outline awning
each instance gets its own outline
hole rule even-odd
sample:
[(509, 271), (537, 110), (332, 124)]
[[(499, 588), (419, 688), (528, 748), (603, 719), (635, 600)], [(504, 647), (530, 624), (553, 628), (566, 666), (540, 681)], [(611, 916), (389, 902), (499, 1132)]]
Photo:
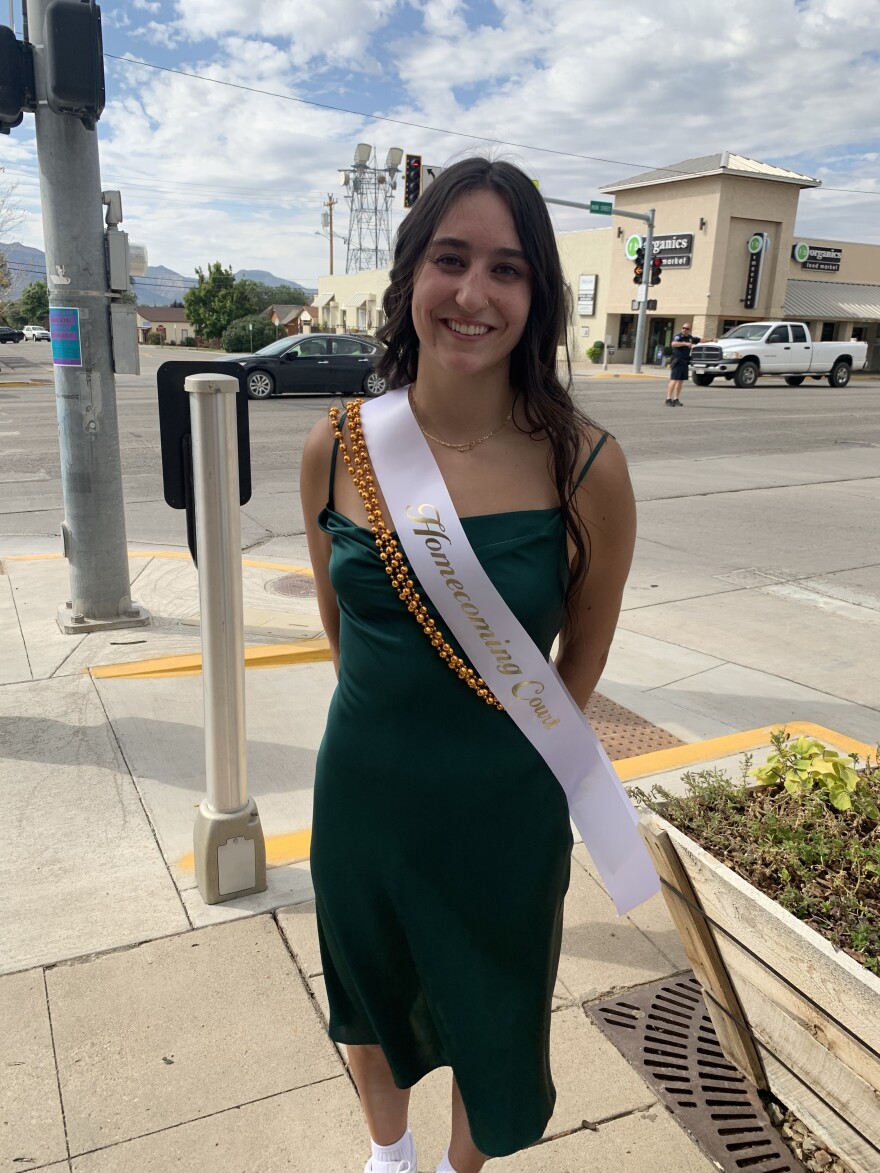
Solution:
[(880, 321), (880, 285), (875, 285), (799, 279), (788, 279), (784, 309), (785, 316), (801, 319), (820, 319), (858, 321)]
[(315, 298), (312, 304), (314, 308), (321, 308), (327, 306), (334, 298), (335, 294), (331, 292), (329, 293), (319, 293)]
[(351, 309), (358, 309), (365, 305), (369, 299), (370, 295), (367, 293), (358, 293), (344, 303), (344, 308)]

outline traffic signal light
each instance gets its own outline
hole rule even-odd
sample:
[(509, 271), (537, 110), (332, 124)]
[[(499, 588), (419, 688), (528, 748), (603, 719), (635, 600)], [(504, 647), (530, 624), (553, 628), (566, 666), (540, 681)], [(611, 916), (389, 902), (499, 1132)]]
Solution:
[(100, 9), (93, 0), (50, 0), (45, 14), (45, 75), (47, 103), (56, 114), (71, 114), (80, 118), (88, 129), (93, 129), (104, 108), (105, 96), (101, 18)]
[(8, 134), (11, 128), (17, 126), (22, 122), (23, 110), (29, 108), (27, 79), (28, 67), (32, 67), (29, 57), (30, 47), (24, 45), (17, 39), (13, 30), (8, 26), (0, 25), (0, 133)]
[(650, 280), (650, 285), (654, 286), (659, 284), (661, 280), (661, 272), (663, 265), (661, 256), (654, 256), (651, 261)]
[(639, 247), (635, 255), (634, 273), (633, 280), (635, 284), (642, 284), (644, 279), (644, 269), (645, 251), (644, 247)]
[(411, 208), (421, 194), (422, 184), (422, 156), (406, 154), (405, 158), (404, 179), (404, 198), (403, 203), (405, 208)]

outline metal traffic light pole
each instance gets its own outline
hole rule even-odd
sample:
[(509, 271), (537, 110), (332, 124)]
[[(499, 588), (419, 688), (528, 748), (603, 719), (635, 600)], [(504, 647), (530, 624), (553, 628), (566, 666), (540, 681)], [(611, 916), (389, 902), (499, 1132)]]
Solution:
[(651, 277), (651, 261), (653, 257), (653, 245), (655, 209), (650, 209), (646, 214), (616, 209), (609, 204), (595, 201), (583, 203), (545, 197), (545, 203), (582, 209), (593, 213), (637, 219), (647, 223), (647, 228), (642, 283), (639, 287), (639, 305), (633, 371), (636, 375), (641, 372), (642, 358), (646, 329), (647, 303)]
[[(59, 626), (68, 634), (142, 625), (150, 621), (148, 614), (131, 602), (111, 333), (107, 269), (97, 135), (74, 116), (54, 112), (47, 104), (45, 25), (48, 0), (26, 0), (27, 35), (32, 47), (37, 103), (35, 118), (50, 311), (64, 309), (64, 325), (56, 312), (53, 316), (53, 357), (65, 519), (63, 525), (64, 551), (69, 563), (70, 599), (58, 612)], [(56, 343), (56, 329), (66, 335)]]

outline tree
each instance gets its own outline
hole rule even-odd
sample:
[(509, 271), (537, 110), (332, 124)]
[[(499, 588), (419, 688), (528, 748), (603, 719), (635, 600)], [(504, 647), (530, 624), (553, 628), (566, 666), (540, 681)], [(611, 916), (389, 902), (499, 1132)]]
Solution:
[(219, 261), (209, 264), (207, 275), (200, 267), (196, 269), (197, 285), (186, 292), (183, 299), (187, 318), (199, 336), (208, 339), (220, 338), (229, 324), (238, 319), (258, 311), (253, 289), (254, 283), (249, 281), (236, 282), (231, 267), (224, 269)]
[(310, 303), (310, 296), (298, 287), (286, 285), (271, 286), (261, 282), (250, 282), (253, 288), (257, 303), (257, 313), (274, 304), (283, 305), (306, 305)]
[(45, 281), (36, 281), (27, 286), (17, 301), (10, 304), (6, 307), (6, 313), (11, 325), (18, 327), (28, 324), (48, 326), (49, 316), (49, 306), (47, 285)]
[(250, 353), (275, 340), (277, 335), (276, 326), (265, 317), (258, 314), (239, 319), (231, 323), (224, 332), (222, 339), (223, 348), (227, 353), (243, 352)]
[[(0, 183), (0, 239), (7, 240), (11, 232), (23, 219), (23, 213), (14, 202), (15, 184)], [(0, 314), (8, 315), (9, 306), (6, 302), (6, 293), (12, 282), (5, 253), (0, 253)], [(4, 168), (0, 167), (0, 174), (4, 173)]]

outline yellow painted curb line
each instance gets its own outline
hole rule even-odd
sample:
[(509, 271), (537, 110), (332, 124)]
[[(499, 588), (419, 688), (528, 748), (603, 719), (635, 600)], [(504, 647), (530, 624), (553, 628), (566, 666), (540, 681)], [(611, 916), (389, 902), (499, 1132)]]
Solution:
[(848, 753), (856, 753), (863, 758), (873, 755), (876, 748), (812, 723), (791, 721), (782, 722), (756, 729), (662, 750), (626, 759), (621, 759), (613, 763), (621, 781), (628, 782), (643, 778), (648, 775), (686, 767), (770, 745), (770, 734), (784, 727), (789, 733), (814, 737), (823, 741), (828, 741)]
[[(624, 782), (633, 781), (658, 772), (685, 767), (757, 748), (770, 747), (770, 733), (784, 727), (790, 734), (807, 735), (832, 744), (848, 753), (856, 753), (863, 759), (874, 754), (876, 748), (820, 726), (805, 722), (787, 722), (630, 758), (617, 760), (613, 764), (620, 780)], [(267, 865), (275, 866), (307, 861), (310, 855), (311, 829), (303, 831), (270, 836), (265, 839)], [(187, 871), (194, 871), (194, 859), (191, 853), (178, 861), (178, 868)]]
[[(201, 674), (202, 658), (200, 652), (173, 656), (161, 657), (114, 665), (97, 665), (85, 670), (95, 679), (168, 679)], [(331, 660), (332, 655), (329, 643), (324, 637), (288, 643), (251, 647), (245, 648), (245, 668), (271, 668), (294, 664), (325, 662)]]
[[(260, 568), (278, 570), (309, 577), (314, 577), (313, 568), (276, 562), (247, 559), (242, 559), (242, 565), (253, 568)], [(189, 552), (177, 551), (128, 551), (128, 558), (160, 558), (191, 561), (191, 556)], [(18, 555), (9, 555), (3, 561), (17, 562), (32, 561), (61, 560), (66, 557), (61, 553), (48, 553), (50, 554)]]
[[(265, 842), (267, 866), (275, 866), (308, 861), (310, 854), (312, 833), (311, 828), (301, 831), (267, 837)], [(194, 872), (194, 854), (189, 853), (178, 861), (177, 867), (184, 871)]]

